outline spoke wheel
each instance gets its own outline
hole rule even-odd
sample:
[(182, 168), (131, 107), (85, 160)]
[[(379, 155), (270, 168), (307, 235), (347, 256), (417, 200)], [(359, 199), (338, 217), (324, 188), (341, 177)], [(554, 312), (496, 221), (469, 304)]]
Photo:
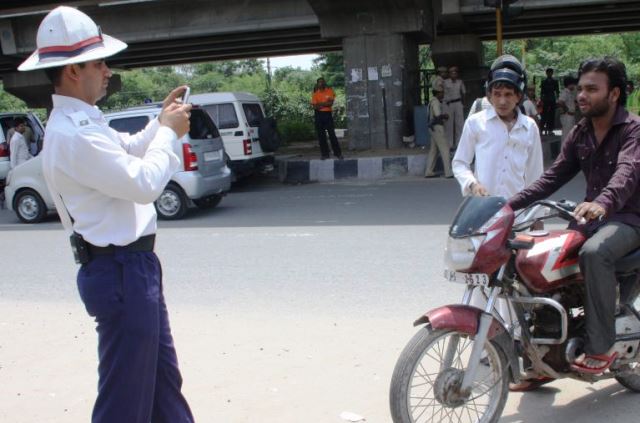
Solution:
[(508, 393), (508, 376), (507, 363), (504, 354), (498, 345), (490, 341), (486, 342), (474, 381), (469, 392), (460, 392), (460, 387), (474, 342), (466, 334), (444, 330), (433, 330), (429, 327), (425, 327), (416, 334), (402, 352), (393, 373), (390, 392), (390, 405), (394, 423), (431, 423), (444, 422), (479, 423), (493, 423), (498, 421), (505, 405)]

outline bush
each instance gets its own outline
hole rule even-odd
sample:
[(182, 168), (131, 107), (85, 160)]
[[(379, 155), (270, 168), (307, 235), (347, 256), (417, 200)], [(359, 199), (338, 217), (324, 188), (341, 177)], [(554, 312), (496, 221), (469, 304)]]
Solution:
[(281, 136), (282, 141), (287, 144), (294, 142), (307, 141), (315, 139), (315, 130), (313, 120), (313, 118), (306, 120), (299, 120), (283, 119), (278, 121), (278, 130)]

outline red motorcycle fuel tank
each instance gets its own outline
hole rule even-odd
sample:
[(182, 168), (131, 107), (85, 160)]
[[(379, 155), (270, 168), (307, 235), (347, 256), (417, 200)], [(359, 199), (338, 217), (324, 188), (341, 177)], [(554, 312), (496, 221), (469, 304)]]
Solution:
[(572, 230), (557, 230), (549, 232), (545, 231), (539, 234), (533, 233), (534, 246), (530, 249), (519, 250), (516, 257), (516, 268), (526, 286), (535, 293), (544, 293), (556, 289), (561, 286), (577, 282), (581, 282), (583, 278), (579, 268), (578, 253), (586, 238), (582, 233)]

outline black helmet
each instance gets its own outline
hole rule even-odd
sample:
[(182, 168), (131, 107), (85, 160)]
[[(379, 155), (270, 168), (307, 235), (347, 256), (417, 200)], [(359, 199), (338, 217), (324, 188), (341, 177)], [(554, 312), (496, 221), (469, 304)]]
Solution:
[(490, 89), (493, 84), (497, 82), (504, 82), (514, 86), (519, 93), (523, 93), (527, 85), (527, 76), (519, 61), (513, 55), (503, 55), (496, 59), (493, 63), (490, 69), (487, 80), (486, 89)]

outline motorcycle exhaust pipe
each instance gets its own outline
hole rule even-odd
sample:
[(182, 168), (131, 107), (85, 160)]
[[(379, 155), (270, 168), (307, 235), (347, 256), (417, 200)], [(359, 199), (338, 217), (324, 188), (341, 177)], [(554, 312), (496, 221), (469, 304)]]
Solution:
[(577, 338), (571, 338), (567, 343), (565, 350), (565, 360), (569, 363), (573, 363), (580, 354), (582, 354), (584, 347), (584, 340), (581, 338), (575, 337)]

